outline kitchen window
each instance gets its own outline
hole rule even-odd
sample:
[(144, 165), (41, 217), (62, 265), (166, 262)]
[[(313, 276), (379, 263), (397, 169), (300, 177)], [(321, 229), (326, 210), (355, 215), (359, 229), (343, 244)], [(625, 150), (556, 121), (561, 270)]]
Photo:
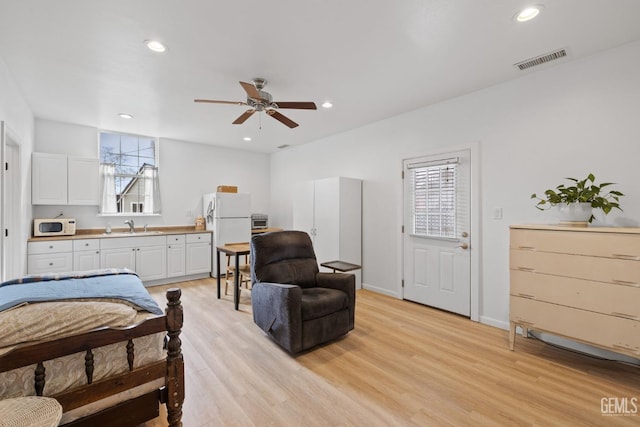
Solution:
[(157, 163), (157, 138), (134, 135), (106, 132), (100, 132), (100, 162), (101, 194), (100, 213), (111, 215), (147, 215), (160, 214), (161, 207), (159, 185), (159, 177)]

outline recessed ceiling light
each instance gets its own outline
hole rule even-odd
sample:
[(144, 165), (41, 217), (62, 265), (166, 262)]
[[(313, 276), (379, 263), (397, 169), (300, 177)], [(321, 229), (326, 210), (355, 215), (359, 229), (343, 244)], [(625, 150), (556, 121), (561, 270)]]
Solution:
[(248, 142), (252, 140), (252, 138), (250, 137), (244, 137), (243, 140)]
[(134, 117), (130, 114), (126, 113), (119, 113), (118, 116), (124, 119), (131, 119)]
[(165, 45), (158, 41), (154, 40), (145, 40), (145, 43), (147, 47), (151, 50), (155, 52), (161, 53), (166, 51), (166, 49)]
[(331, 102), (327, 101), (322, 104), (323, 109), (324, 108), (330, 108), (334, 105)]
[(531, 6), (524, 9), (519, 12), (515, 17), (516, 21), (521, 22), (525, 22), (535, 18), (539, 14), (542, 7), (542, 6), (537, 5), (535, 6)]

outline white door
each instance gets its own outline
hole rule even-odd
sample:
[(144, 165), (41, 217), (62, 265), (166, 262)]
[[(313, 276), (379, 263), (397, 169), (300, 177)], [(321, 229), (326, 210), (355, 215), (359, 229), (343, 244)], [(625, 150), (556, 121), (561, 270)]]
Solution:
[(403, 264), (404, 298), (410, 300), (470, 317), (471, 280), (470, 231), (471, 198), (470, 173), (471, 158), (469, 149), (440, 155), (404, 160), (404, 205)]
[(295, 189), (293, 199), (293, 229), (306, 232), (313, 239), (314, 217), (314, 181), (307, 181), (297, 184)]
[(314, 186), (314, 232), (313, 241), (314, 251), (319, 264), (325, 262), (340, 260), (345, 261), (350, 261), (346, 259), (339, 259), (340, 255), (339, 245), (340, 243), (340, 199), (340, 184), (338, 178), (328, 178), (315, 181)]
[(2, 207), (0, 213), (0, 281), (23, 275), (23, 257), (19, 255), (22, 251), (22, 237), (20, 231), (23, 217), (18, 207), (22, 206), (20, 165), (21, 152), (20, 145), (9, 134), (4, 123), (0, 121), (0, 153), (2, 168), (0, 183), (0, 203)]

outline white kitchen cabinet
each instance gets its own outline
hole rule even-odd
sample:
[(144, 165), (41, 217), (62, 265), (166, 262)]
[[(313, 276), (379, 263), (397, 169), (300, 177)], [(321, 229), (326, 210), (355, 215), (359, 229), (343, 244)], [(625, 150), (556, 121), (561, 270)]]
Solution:
[(162, 279), (167, 277), (166, 261), (167, 261), (167, 236), (145, 236), (141, 237), (107, 238), (101, 239), (100, 248), (100, 263), (102, 268), (128, 268), (135, 271), (143, 282), (148, 281)]
[(211, 241), (211, 233), (197, 233), (186, 235), (186, 274), (188, 275), (204, 273), (211, 273), (212, 250)]
[(167, 238), (167, 277), (175, 277), (184, 276), (186, 273), (186, 262), (185, 239), (185, 235), (169, 235)]
[(100, 268), (100, 239), (82, 239), (82, 240), (73, 240), (73, 269), (77, 271), (94, 270)]
[(37, 205), (67, 205), (67, 156), (65, 155), (42, 153), (32, 153), (32, 204)]
[(82, 158), (69, 156), (67, 159), (67, 189), (68, 205), (99, 205), (99, 199), (100, 195), (99, 188), (99, 159)]
[(99, 160), (75, 157), (58, 154), (40, 153), (32, 153), (32, 204), (37, 205), (99, 205)]
[[(339, 177), (328, 178), (300, 183), (294, 194), (293, 205), (293, 229), (304, 231), (310, 235), (318, 263), (338, 260), (361, 265), (362, 181), (358, 179)], [(356, 286), (360, 288), (361, 280), (361, 271), (356, 271)]]
[(28, 242), (28, 262), (27, 264), (28, 274), (39, 274), (64, 272), (73, 270), (73, 248), (71, 240), (57, 240), (53, 241)]

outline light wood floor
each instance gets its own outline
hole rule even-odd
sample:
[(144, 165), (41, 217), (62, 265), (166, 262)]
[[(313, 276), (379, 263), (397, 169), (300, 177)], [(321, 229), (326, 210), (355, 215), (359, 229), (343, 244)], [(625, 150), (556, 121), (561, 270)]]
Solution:
[[(602, 416), (601, 398), (640, 398), (640, 368), (595, 359), (552, 347), (532, 339), (517, 338), (515, 351), (508, 351), (508, 332), (477, 323), (459, 316), (363, 290), (357, 292), (356, 328), (344, 338), (294, 358), (278, 348), (252, 321), (249, 292), (242, 293), (240, 311), (233, 311), (232, 296), (216, 299), (214, 281), (209, 279), (151, 288), (152, 295), (164, 306), (164, 292), (170, 287), (181, 287), (185, 318), (182, 338), (186, 369), (186, 396), (183, 419), (185, 427), (214, 426), (508, 426), (520, 425), (563, 426), (617, 425), (640, 426), (640, 416)], [(149, 427), (166, 426), (164, 413), (162, 419), (145, 424)]]

